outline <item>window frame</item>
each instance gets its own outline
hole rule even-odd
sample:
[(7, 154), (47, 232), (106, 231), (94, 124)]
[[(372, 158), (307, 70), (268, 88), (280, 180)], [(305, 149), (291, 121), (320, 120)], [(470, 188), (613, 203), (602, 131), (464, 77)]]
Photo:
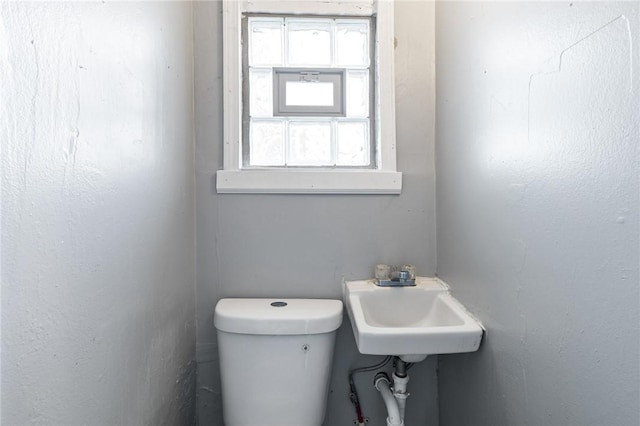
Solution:
[[(217, 172), (216, 186), (218, 193), (303, 193), (400, 194), (402, 186), (402, 173), (396, 170), (395, 111), (393, 23), (393, 1), (387, 0), (310, 1), (282, 0), (278, 1), (258, 0), (223, 0), (223, 94), (224, 122), (223, 169)], [(371, 36), (375, 44), (375, 63), (372, 62), (370, 70), (375, 89), (374, 95), (375, 105), (369, 116), (375, 126), (371, 139), (375, 141), (376, 161), (375, 168), (364, 169), (333, 167), (309, 168), (273, 168), (245, 167), (242, 154), (242, 130), (245, 125), (242, 104), (242, 84), (246, 84), (242, 76), (242, 17), (244, 13), (252, 14), (315, 15), (342, 17), (377, 17)]]

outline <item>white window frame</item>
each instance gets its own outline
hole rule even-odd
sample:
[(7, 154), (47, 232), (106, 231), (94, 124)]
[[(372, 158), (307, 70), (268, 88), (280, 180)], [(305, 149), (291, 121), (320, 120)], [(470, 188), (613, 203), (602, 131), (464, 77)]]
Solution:
[[(402, 173), (396, 170), (394, 59), (394, 36), (393, 0), (302, 1), (298, 0), (223, 0), (223, 89), (224, 125), (223, 169), (217, 172), (216, 183), (217, 193), (297, 193), (350, 194), (400, 194), (402, 186)], [(262, 13), (347, 16), (376, 16), (375, 53), (375, 97), (376, 169), (308, 168), (287, 168), (243, 169), (241, 156), (242, 136), (242, 74), (241, 18), (243, 13)]]

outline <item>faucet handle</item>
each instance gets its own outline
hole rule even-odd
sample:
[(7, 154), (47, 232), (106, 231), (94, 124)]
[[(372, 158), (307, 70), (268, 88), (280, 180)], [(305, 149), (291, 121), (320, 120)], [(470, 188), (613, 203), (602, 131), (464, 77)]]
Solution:
[(415, 279), (416, 277), (416, 269), (414, 265), (409, 264), (405, 264), (401, 267), (401, 271), (405, 271), (409, 273), (408, 279)]
[(375, 267), (375, 278), (379, 280), (389, 280), (390, 278), (391, 272), (391, 268), (389, 265), (383, 264), (377, 264)]

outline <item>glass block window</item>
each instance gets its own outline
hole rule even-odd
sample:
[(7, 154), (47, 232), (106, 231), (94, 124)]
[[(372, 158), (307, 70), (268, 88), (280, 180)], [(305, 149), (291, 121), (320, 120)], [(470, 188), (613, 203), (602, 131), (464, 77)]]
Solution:
[(372, 18), (314, 17), (248, 15), (243, 17), (243, 129), (242, 154), (244, 167), (315, 167), (374, 168), (376, 163), (372, 113), (373, 97)]

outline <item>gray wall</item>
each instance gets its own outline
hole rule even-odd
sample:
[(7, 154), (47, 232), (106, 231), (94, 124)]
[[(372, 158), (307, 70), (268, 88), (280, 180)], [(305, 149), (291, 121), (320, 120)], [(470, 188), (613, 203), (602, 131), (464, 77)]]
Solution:
[(483, 321), (489, 332), (478, 354), (439, 357), (440, 422), (443, 426), (484, 425), (639, 425), (639, 386), (639, 162), (640, 83), (637, 70), (640, 27), (639, 2), (487, 3), (437, 3), (437, 142), (438, 274), (453, 287), (453, 293)]
[[(351, 279), (371, 277), (374, 263), (414, 262), (420, 274), (430, 276), (435, 274), (434, 90), (434, 4), (423, 2), (398, 2), (396, 6), (396, 33), (398, 44), (396, 51), (398, 166), (404, 174), (404, 190), (401, 196), (253, 195), (218, 195), (215, 191), (215, 171), (222, 167), (221, 16), (219, 2), (203, 2), (195, 4), (196, 170), (197, 200), (197, 248), (198, 374), (199, 416), (201, 424), (221, 425), (220, 393), (215, 332), (212, 318), (215, 304), (219, 298), (232, 296), (334, 298), (342, 298), (341, 278)], [(326, 425), (350, 424), (355, 415), (348, 397), (347, 370), (351, 367), (377, 361), (376, 357), (363, 357), (358, 354), (347, 318), (339, 332)], [(407, 415), (409, 424), (437, 424), (435, 362), (432, 358), (413, 369)], [(380, 397), (371, 385), (372, 377), (366, 375), (360, 383), (363, 407), (373, 426), (384, 425), (386, 416)]]
[(192, 6), (187, 3), (2, 3), (0, 28), (2, 184), (2, 425), (149, 424), (193, 424), (195, 399), (195, 319), (192, 51)]

